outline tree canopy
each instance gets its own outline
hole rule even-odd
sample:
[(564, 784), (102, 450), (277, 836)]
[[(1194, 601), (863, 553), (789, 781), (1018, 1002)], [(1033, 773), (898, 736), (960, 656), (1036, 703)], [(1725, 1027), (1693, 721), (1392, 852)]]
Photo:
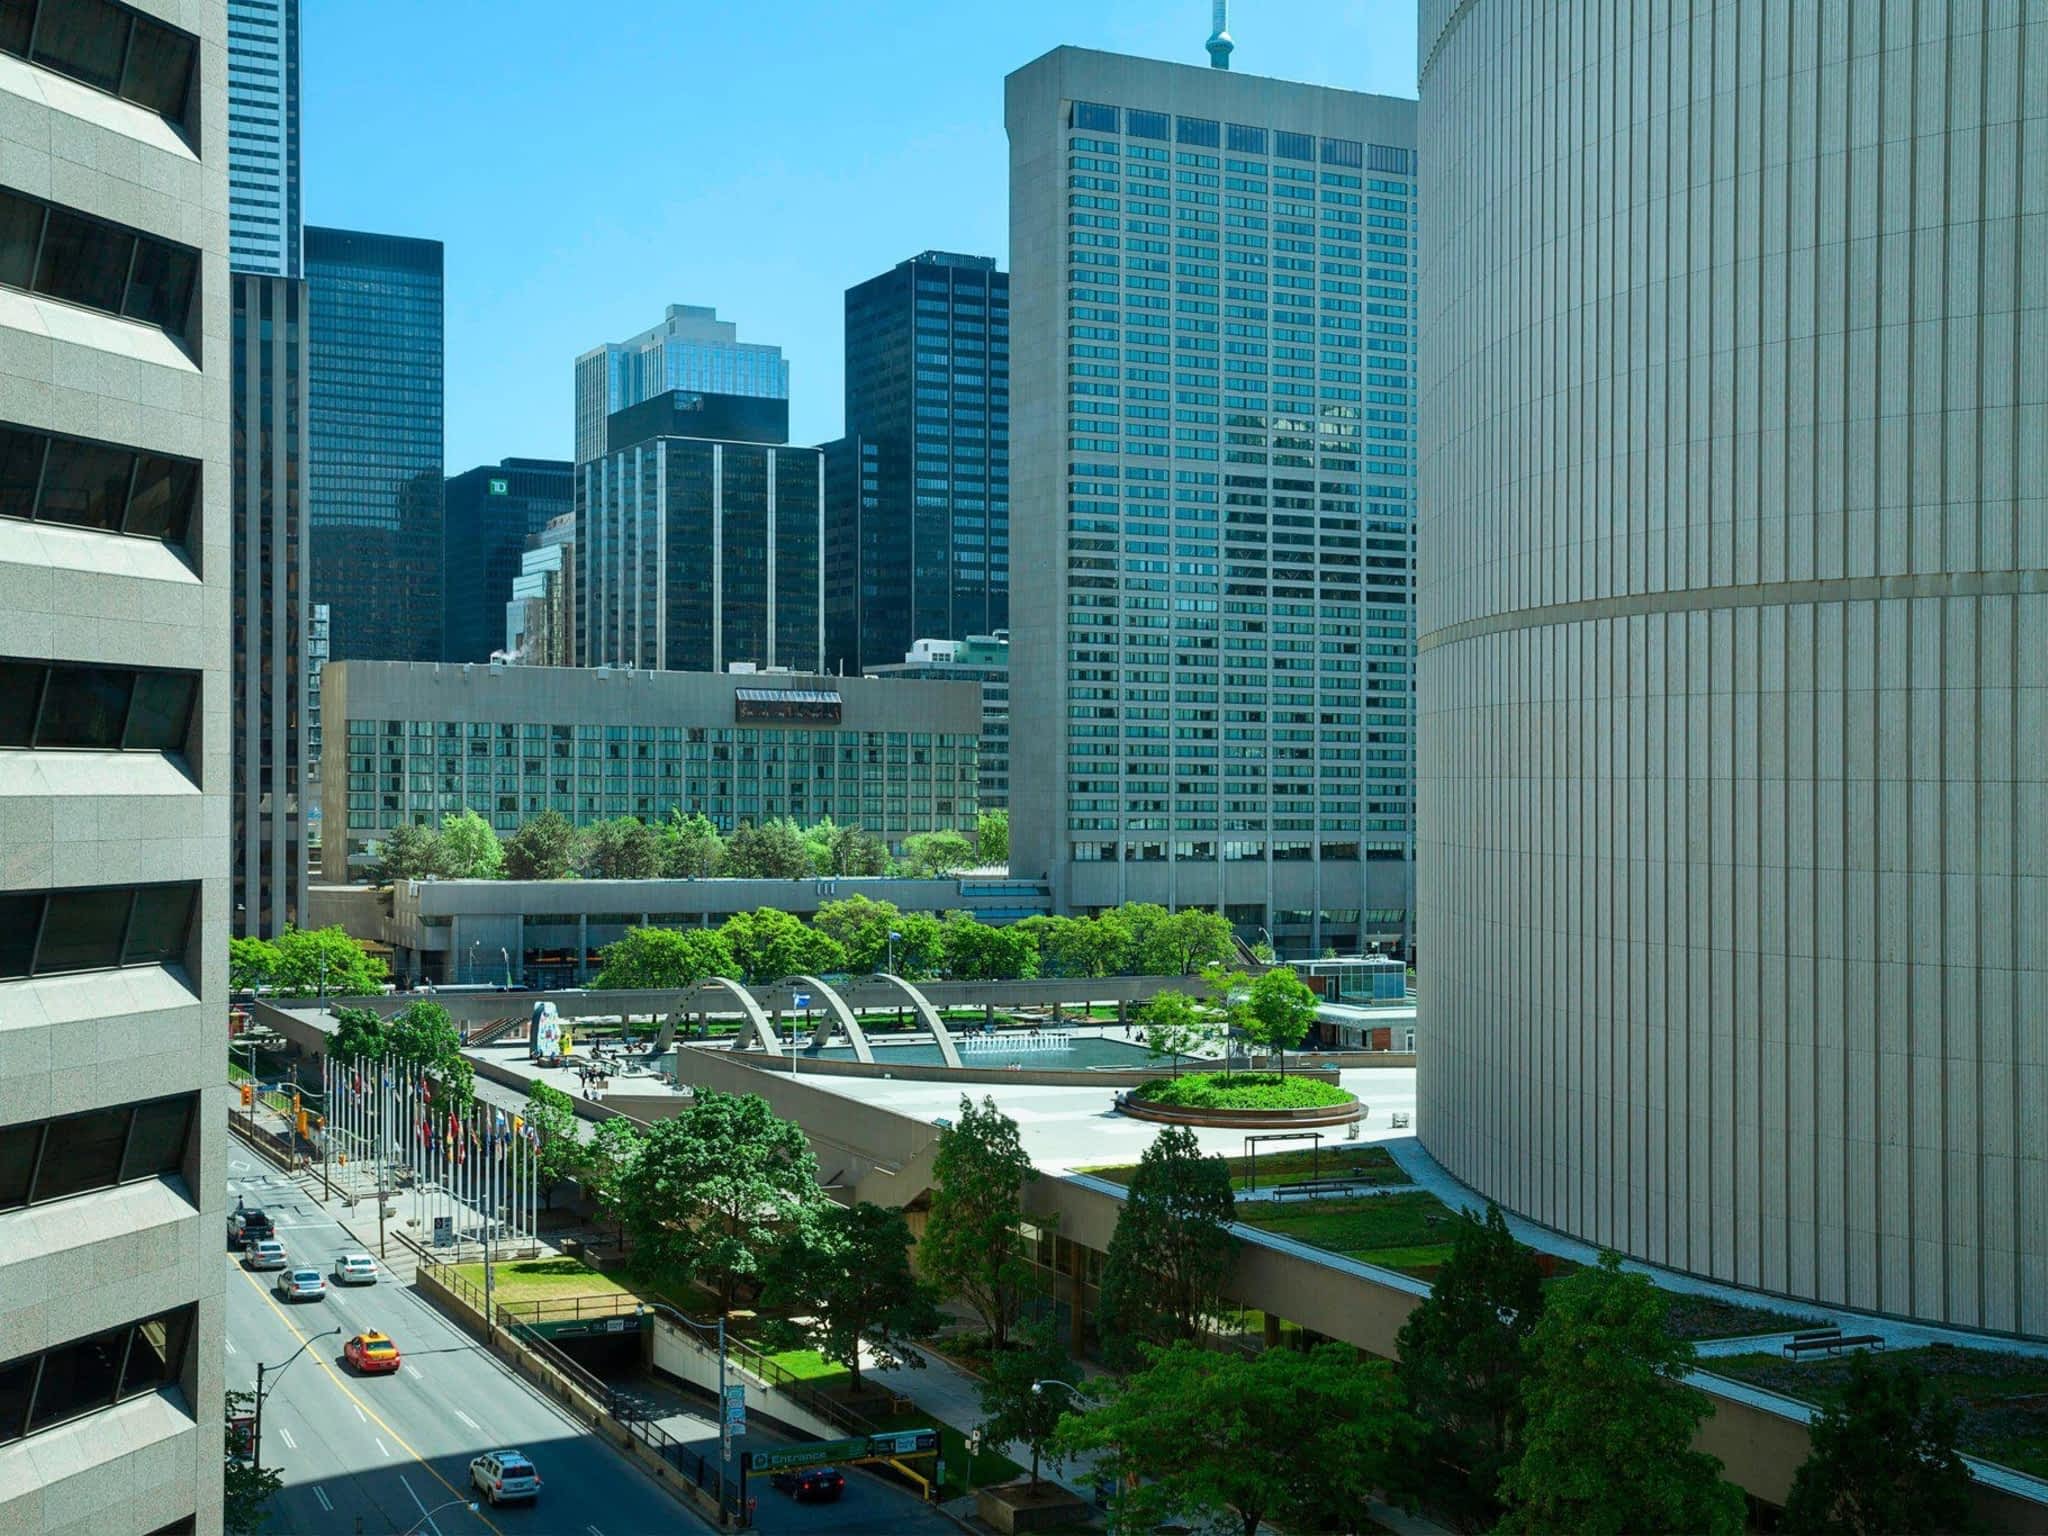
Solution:
[(691, 987), (710, 977), (735, 975), (736, 963), (722, 931), (702, 929), (674, 929), (658, 927), (634, 927), (601, 951), (602, 969), (589, 985), (600, 990), (650, 989), (679, 989)]
[(1277, 1058), (1284, 1076), (1286, 1051), (1299, 1045), (1314, 1024), (1319, 998), (1290, 966), (1279, 966), (1261, 973), (1249, 986), (1246, 1013), (1246, 1033)]
[(1665, 1298), (1643, 1274), (1622, 1271), (1619, 1256), (1609, 1252), (1597, 1264), (1553, 1283), (1527, 1343), (1530, 1369), (1521, 1391), (1524, 1420), (1517, 1459), (1504, 1471), (1499, 1488), (1506, 1512), (1501, 1531), (1537, 1533), (1568, 1530), (1602, 1536), (1648, 1531), (1682, 1531), (1734, 1536), (1744, 1528), (1745, 1508), (1740, 1490), (1721, 1479), (1719, 1461), (1690, 1447), (1695, 1429), (1711, 1410), (1706, 1395), (1682, 1383), (1694, 1363), (1693, 1346), (1668, 1332)]
[(962, 1297), (979, 1315), (998, 1349), (1006, 1345), (1031, 1283), (1017, 1227), (1022, 1218), (1022, 1191), (1038, 1175), (1023, 1147), (1016, 1122), (1004, 1115), (990, 1096), (979, 1106), (963, 1095), (957, 1121), (941, 1130), (934, 1162), (929, 1216), (918, 1254), (925, 1273), (948, 1293)]
[(975, 841), (975, 853), (979, 864), (988, 867), (1006, 867), (1008, 863), (1010, 842), (1009, 813), (1003, 809), (987, 809), (978, 814)]
[[(895, 973), (914, 979), (933, 974), (944, 955), (942, 925), (927, 913), (903, 913), (892, 903), (858, 895), (822, 904), (813, 918), (813, 926), (842, 946), (845, 969), (855, 974), (870, 974), (884, 970), (891, 963), (892, 948)], [(899, 935), (892, 946), (890, 933)]]
[(904, 861), (911, 874), (928, 878), (945, 878), (972, 866), (975, 861), (975, 847), (965, 836), (951, 829), (912, 834), (904, 840)]
[(715, 824), (699, 812), (685, 816), (673, 806), (661, 830), (661, 873), (667, 878), (709, 878), (719, 873), (725, 858), (725, 843)]
[(1849, 1379), (1839, 1400), (1824, 1405), (1810, 1423), (1811, 1453), (1795, 1475), (1780, 1527), (1795, 1536), (1886, 1536), (1890, 1533), (1944, 1533), (1966, 1531), (1975, 1526), (1971, 1473), (1955, 1448), (1961, 1417), (1959, 1408), (1910, 1363), (1880, 1365), (1867, 1353), (1851, 1356)]
[(279, 963), (279, 950), (273, 942), (255, 937), (236, 937), (229, 940), (229, 987), (232, 992), (259, 990), (270, 983)]
[(661, 874), (663, 851), (662, 837), (656, 829), (630, 815), (595, 822), (581, 829), (577, 854), (577, 866), (584, 877), (595, 879), (653, 879)]
[(882, 876), (889, 873), (891, 862), (887, 846), (879, 836), (855, 823), (834, 827), (825, 846), (825, 857), (817, 865), (818, 873), (839, 876)]
[(445, 877), (457, 879), (495, 879), (501, 877), (504, 861), (504, 849), (496, 832), (485, 818), (473, 810), (466, 810), (444, 816), (439, 836), (441, 869)]
[(758, 825), (743, 821), (727, 840), (722, 875), (738, 878), (801, 879), (810, 877), (814, 872), (809, 852), (800, 829), (789, 818), (772, 818)]
[(338, 924), (317, 930), (286, 929), (274, 943), (275, 958), (270, 978), (271, 991), (279, 997), (293, 998), (320, 996), (367, 996), (381, 993), (390, 973), (383, 959), (371, 955)]
[(1191, 1054), (1216, 1036), (1217, 1028), (1214, 1022), (1201, 1013), (1192, 997), (1179, 991), (1162, 991), (1147, 999), (1135, 1013), (1149, 1055), (1171, 1057), (1177, 1073), (1180, 1057)]
[(643, 1137), (638, 1123), (625, 1115), (614, 1115), (597, 1123), (589, 1141), (582, 1147), (578, 1175), (582, 1191), (603, 1218), (623, 1227), (627, 1211), (626, 1190), (643, 1145)]
[(1030, 1473), (1034, 1487), (1039, 1479), (1041, 1459), (1050, 1459), (1056, 1467), (1064, 1459), (1052, 1445), (1069, 1401), (1061, 1389), (1033, 1390), (1038, 1382), (1073, 1382), (1076, 1373), (1050, 1321), (1041, 1319), (1019, 1325), (1011, 1346), (995, 1353), (979, 1386), (983, 1436), (997, 1445), (1016, 1440), (1028, 1446), (1031, 1453)]
[(538, 1189), (550, 1209), (556, 1186), (576, 1172), (585, 1155), (577, 1140), (577, 1119), (573, 1100), (565, 1093), (537, 1080), (531, 1085), (522, 1113), (523, 1118), (538, 1129), (541, 1135), (536, 1155)]
[(1001, 980), (1027, 978), (1036, 974), (1037, 953), (1029, 935), (1012, 926), (999, 927), (982, 923), (963, 911), (948, 913), (942, 925), (946, 974), (951, 978), (969, 980)]
[(376, 846), (377, 882), (386, 883), (440, 877), (444, 872), (444, 851), (440, 834), (431, 828), (410, 822), (400, 822), (390, 828)]
[(836, 972), (845, 969), (846, 957), (839, 944), (831, 937), (788, 913), (772, 908), (736, 913), (718, 931), (744, 980), (755, 985), (770, 983), (791, 975)]
[(1192, 1130), (1168, 1127), (1146, 1148), (1134, 1172), (1107, 1251), (1101, 1282), (1102, 1330), (1106, 1355), (1115, 1363), (1135, 1360), (1140, 1343), (1201, 1342), (1208, 1334), (1234, 1263), (1236, 1243), (1226, 1226), (1235, 1219), (1235, 1202), (1228, 1169), (1223, 1157), (1204, 1154)]
[(554, 880), (568, 878), (574, 874), (579, 840), (576, 829), (566, 816), (550, 808), (524, 823), (504, 842), (504, 878), (519, 880)]
[(777, 1118), (758, 1095), (732, 1095), (701, 1089), (683, 1113), (655, 1124), (646, 1133), (638, 1156), (624, 1180), (624, 1208), (639, 1249), (651, 1262), (685, 1273), (716, 1295), (723, 1310), (729, 1311), (741, 1286), (755, 1282), (778, 1238), (821, 1202), (814, 1156), (798, 1125)]
[(770, 1329), (770, 1337), (790, 1347), (808, 1347), (847, 1368), (855, 1395), (862, 1389), (862, 1345), (866, 1347), (878, 1368), (886, 1370), (905, 1364), (922, 1368), (923, 1358), (907, 1347), (910, 1341), (936, 1330), (941, 1320), (935, 1295), (915, 1274), (908, 1258), (913, 1237), (902, 1212), (862, 1201), (846, 1208), (826, 1201), (784, 1231), (766, 1266), (763, 1304), (785, 1315)]

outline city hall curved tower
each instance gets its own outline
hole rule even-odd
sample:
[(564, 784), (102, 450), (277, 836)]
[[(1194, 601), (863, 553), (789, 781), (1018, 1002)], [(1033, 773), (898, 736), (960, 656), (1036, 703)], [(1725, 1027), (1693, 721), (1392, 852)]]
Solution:
[(2048, 11), (1924, 0), (1648, 6), (1617, 0), (1422, 0), (1419, 950), (1426, 1024), (1418, 1125), (1447, 1169), (1517, 1213), (1653, 1263), (1795, 1297), (2024, 1335), (2048, 1333)]

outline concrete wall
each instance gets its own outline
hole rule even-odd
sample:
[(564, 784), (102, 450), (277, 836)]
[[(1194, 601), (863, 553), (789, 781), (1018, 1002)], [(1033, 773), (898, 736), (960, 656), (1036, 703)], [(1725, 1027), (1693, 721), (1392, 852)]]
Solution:
[(184, 556), (155, 539), (0, 517), (0, 657), (198, 671), (203, 681), (183, 767), (160, 753), (0, 751), (0, 893), (192, 880), (201, 894), (181, 970), (152, 966), (0, 983), (0, 1127), (188, 1091), (201, 1101), (180, 1174), (0, 1214), (0, 1360), (10, 1360), (192, 1302), (198, 1317), (180, 1386), (0, 1446), (0, 1530), (144, 1532), (189, 1516), (206, 1532), (220, 1522), (225, 1104), (221, 1051), (228, 913), (229, 569), (226, 7), (217, 0), (134, 0), (135, 8), (198, 36), (196, 153), (158, 115), (10, 56), (0, 57), (0, 178), (8, 187), (199, 251), (189, 356), (156, 327), (0, 288), (0, 422), (199, 461), (201, 485)]
[(2040, 6), (1557, 6), (1538, 0), (1423, 0), (1422, 195), (1421, 989), (1428, 1026), (1418, 1116), (1431, 1150), (1456, 1175), (1534, 1220), (1666, 1266), (1794, 1297), (1979, 1328), (2048, 1336), (2048, 819), (2048, 267), (2048, 16)]

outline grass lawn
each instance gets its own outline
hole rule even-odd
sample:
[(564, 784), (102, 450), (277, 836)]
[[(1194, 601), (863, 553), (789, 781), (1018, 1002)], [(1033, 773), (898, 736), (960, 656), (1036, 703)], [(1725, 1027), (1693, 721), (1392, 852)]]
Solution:
[(1340, 1105), (1350, 1102), (1353, 1097), (1339, 1086), (1317, 1078), (1266, 1073), (1196, 1072), (1146, 1081), (1130, 1093), (1132, 1098), (1151, 1104), (1192, 1108), (1255, 1109), (1305, 1108)]
[[(1958, 1440), (1961, 1449), (2037, 1477), (2048, 1476), (2048, 1361), (2006, 1352), (1938, 1345), (1888, 1351), (1876, 1357), (1880, 1364), (1914, 1363), (1933, 1385), (1960, 1405), (1963, 1420)], [(1838, 1399), (1852, 1369), (1847, 1356), (1815, 1357), (1790, 1362), (1774, 1351), (1711, 1359), (1701, 1363), (1706, 1369), (1822, 1406)]]
[(1245, 1202), (1239, 1206), (1239, 1219), (1248, 1225), (1369, 1262), (1403, 1270), (1416, 1262), (1416, 1250), (1429, 1250), (1427, 1264), (1432, 1273), (1448, 1250), (1448, 1228), (1453, 1212), (1433, 1194), (1419, 1191), (1371, 1197), (1305, 1200), (1298, 1202)]
[[(609, 1277), (573, 1258), (556, 1258), (494, 1263), (494, 1293), (507, 1301), (618, 1294), (628, 1289)], [(455, 1273), (481, 1290), (484, 1283), (484, 1266), (480, 1263), (454, 1265)]]
[[(1320, 1152), (1319, 1174), (1315, 1172), (1310, 1151), (1267, 1153), (1256, 1158), (1257, 1185), (1262, 1188), (1308, 1182), (1313, 1176), (1327, 1179), (1343, 1178), (1371, 1185), (1404, 1185), (1412, 1182), (1384, 1148), (1374, 1144), (1326, 1146)], [(1124, 1164), (1075, 1170), (1127, 1187), (1135, 1171), (1135, 1164)], [(1248, 1188), (1244, 1157), (1227, 1157), (1233, 1190)]]

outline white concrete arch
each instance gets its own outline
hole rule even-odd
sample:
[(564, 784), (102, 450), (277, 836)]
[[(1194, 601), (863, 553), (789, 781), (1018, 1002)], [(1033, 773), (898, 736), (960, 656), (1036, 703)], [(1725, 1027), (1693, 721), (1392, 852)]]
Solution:
[(772, 1054), (780, 1054), (781, 1048), (769, 1019), (749, 990), (741, 983), (729, 978), (713, 977), (701, 981), (694, 990), (699, 992), (713, 987), (721, 989), (737, 1002), (754, 1033), (755, 1043)]
[(894, 986), (904, 994), (922, 1023), (932, 1034), (941, 1052), (944, 1065), (959, 1069), (963, 1064), (952, 1036), (936, 1010), (920, 990), (904, 979), (894, 974), (877, 972), (868, 979)]
[(816, 994), (823, 1004), (824, 1011), (813, 1031), (811, 1045), (821, 1048), (829, 1042), (832, 1025), (836, 1021), (845, 1032), (859, 1061), (872, 1062), (874, 1057), (870, 1044), (854, 1013), (839, 994), (817, 977), (806, 975), (794, 975), (783, 979), (780, 985), (787, 987), (803, 987)]

